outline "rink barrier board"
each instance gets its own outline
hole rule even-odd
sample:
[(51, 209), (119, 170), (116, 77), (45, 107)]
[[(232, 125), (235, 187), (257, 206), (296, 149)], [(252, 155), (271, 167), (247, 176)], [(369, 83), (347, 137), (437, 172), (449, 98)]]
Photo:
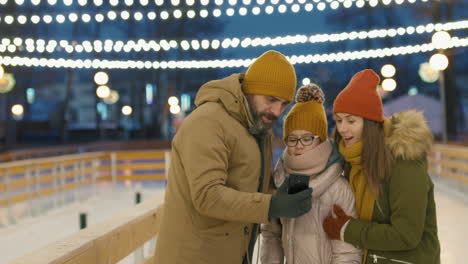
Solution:
[[(49, 158), (43, 158), (27, 160), (8, 162), (0, 164), (0, 178), (1, 187), (4, 192), (9, 192), (8, 196), (2, 199), (1, 207), (15, 204), (32, 198), (49, 195), (63, 191), (68, 191), (85, 184), (92, 184), (93, 180), (89, 179), (89, 175), (93, 173), (95, 168), (99, 170), (99, 167), (93, 167), (94, 160), (108, 158), (108, 154), (97, 152), (96, 153), (76, 154), (62, 156)], [(75, 174), (82, 175), (75, 180)], [(8, 184), (5, 178), (8, 174)]]
[(161, 150), (170, 148), (170, 142), (166, 140), (146, 140), (116, 141), (118, 142), (102, 142), (84, 143), (62, 146), (52, 146), (44, 148), (21, 149), (8, 151), (4, 153), (0, 154), (0, 162), (7, 162), (15, 160), (20, 160), (38, 158), (38, 157), (66, 155), (72, 153), (86, 153), (103, 151), (110, 152), (108, 151), (129, 150)]
[(97, 159), (108, 158), (108, 154), (103, 152), (93, 152), (95, 153), (72, 154), (60, 156), (43, 158), (38, 158), (26, 160), (14, 161), (0, 163), (0, 170), (6, 168), (19, 167), (38, 166), (42, 169), (45, 167), (51, 169), (54, 164), (59, 164), (62, 162), (66, 162), (72, 160), (74, 161), (79, 160), (92, 160)]
[(103, 176), (96, 179), (97, 182), (108, 182), (112, 181), (112, 176), (108, 175), (110, 176)]
[[(98, 223), (69, 236), (63, 239), (52, 243), (14, 260), (9, 264), (34, 264), (45, 263), (68, 264), (84, 263), (89, 264), (116, 263), (134, 252), (157, 235), (160, 224), (160, 217), (162, 209), (160, 196), (146, 200), (121, 214), (103, 222)], [(153, 263), (153, 256), (148, 256), (142, 263)]]
[(111, 165), (101, 165), (99, 166), (98, 167), (98, 174), (109, 173), (110, 173), (112, 169)]
[(164, 169), (134, 169), (132, 170), (118, 170), (117, 173), (119, 175), (129, 176), (132, 175), (145, 175), (152, 174), (157, 175), (166, 173)]
[(437, 144), (434, 144), (432, 149), (428, 156), (429, 164), (429, 174), (449, 178), (459, 183), (468, 184), (468, 147)]
[(20, 193), (22, 194), (15, 195), (10, 197), (9, 199), (9, 203), (14, 204), (26, 201), (30, 196), (30, 194), (28, 193)]
[(117, 176), (117, 179), (120, 181), (132, 180), (145, 181), (164, 180), (165, 178), (165, 174), (155, 174), (153, 175), (136, 175), (130, 176)]
[[(26, 172), (26, 168), (22, 166), (17, 166), (19, 167), (12, 167), (7, 169), (10, 177), (21, 177)], [(2, 174), (5, 173), (5, 168), (3, 172)]]
[(45, 197), (53, 194), (57, 191), (53, 188), (47, 188), (39, 190), (39, 194), (41, 197)]
[(138, 159), (164, 159), (165, 155), (164, 151), (117, 151), (118, 157), (120, 160), (127, 159), (133, 160)]
[(45, 184), (52, 183), (54, 180), (54, 176), (51, 174), (47, 175), (44, 175), (40, 176), (40, 177), (37, 181), (37, 183), (44, 185)]
[(436, 144), (435, 144), (433, 148), (433, 151), (437, 151), (441, 152), (444, 156), (449, 158), (458, 159), (468, 160), (468, 151), (467, 147), (446, 145)]
[[(95, 182), (113, 181), (112, 172), (113, 168), (110, 153), (89, 153), (94, 157), (84, 158), (80, 158), (80, 154), (68, 155), (52, 158), (44, 158), (21, 161), (8, 162), (14, 166), (7, 166), (7, 162), (0, 166), (0, 192), (9, 192), (9, 196), (2, 198), (5, 202), (0, 204), (3, 208), (8, 204), (12, 205), (16, 203), (21, 202), (28, 198), (48, 196), (60, 192), (72, 190), (79, 187), (89, 185)], [(116, 151), (115, 154), (115, 180), (120, 181), (142, 181), (165, 180), (166, 176), (166, 159), (167, 154), (163, 151)], [(8, 174), (8, 185), (5, 179), (5, 174)], [(69, 156), (76, 157), (76, 159), (67, 159)]]
[[(30, 175), (28, 180), (24, 174), (20, 177), (13, 177), (17, 179), (10, 180), (9, 185), (9, 190), (14, 191), (14, 190), (23, 189), (29, 186), (33, 187), (39, 185), (41, 190), (43, 185), (53, 184), (54, 180), (54, 176), (52, 171), (50, 171), (54, 168), (42, 166), (42, 170), (37, 180), (35, 173)], [(55, 180), (57, 185), (61, 185), (62, 181), (66, 182), (71, 179), (74, 179), (75, 175), (75, 172), (67, 172), (67, 171), (60, 173), (59, 170), (60, 176)]]
[(163, 163), (126, 163), (124, 164), (119, 164), (117, 165), (118, 169), (124, 170), (125, 169), (165, 169), (165, 164)]
[(443, 167), (447, 169), (455, 170), (459, 170), (464, 172), (468, 172), (468, 164), (466, 161), (452, 160), (445, 160), (443, 163)]
[(24, 178), (19, 179), (13, 180), (9, 182), (9, 190), (14, 190), (23, 189), (29, 185), (26, 179)]
[(445, 177), (449, 178), (458, 182), (465, 183), (463, 184), (468, 184), (468, 178), (467, 176), (452, 172), (452, 171), (447, 170), (443, 170), (440, 174), (435, 172), (434, 170), (430, 170), (431, 175), (432, 174), (441, 175)]
[(62, 191), (68, 191), (73, 189), (77, 187), (77, 184), (75, 183), (68, 183), (67, 185), (66, 183), (62, 189)]
[[(126, 176), (118, 175), (116, 180), (155, 180), (164, 179), (164, 175), (160, 174), (141, 176), (134, 175), (134, 170), (154, 169), (165, 168), (165, 164), (164, 160), (165, 156), (164, 152), (145, 151), (141, 152), (129, 151), (116, 151), (117, 163), (116, 170), (127, 170)], [(435, 144), (432, 152), (440, 152), (439, 159), (434, 159), (433, 155), (428, 156), (431, 162), (430, 173), (451, 178), (460, 182), (468, 183), (468, 177), (466, 174), (468, 171), (467, 159), (468, 161), (468, 152), (466, 148)], [(26, 171), (24, 167), (20, 166), (9, 168), (9, 174), (12, 178), (9, 183), (12, 189), (18, 189), (25, 188), (28, 183), (32, 185), (37, 184), (36, 179), (42, 184), (51, 183), (54, 179), (54, 170), (59, 173), (64, 173), (66, 178), (72, 177), (75, 172), (76, 160), (70, 160), (60, 163), (55, 163), (51, 162), (37, 165), (36, 168), (31, 168), (29, 181), (24, 179)], [(77, 170), (82, 170), (82, 173), (92, 174), (95, 168), (93, 164), (95, 159), (93, 158), (83, 158), (77, 163), (81, 163)], [(96, 168), (100, 171), (111, 171), (110, 158), (109, 152), (99, 158), (99, 163)], [(5, 169), (0, 169), (0, 190), (5, 191), (7, 188), (4, 177)], [(113, 178), (108, 174), (104, 176), (98, 175), (96, 181), (109, 181)], [(56, 184), (60, 185), (63, 178), (57, 177)], [(40, 176), (36, 178), (37, 168), (40, 172)], [(160, 161), (154, 163), (155, 159)]]

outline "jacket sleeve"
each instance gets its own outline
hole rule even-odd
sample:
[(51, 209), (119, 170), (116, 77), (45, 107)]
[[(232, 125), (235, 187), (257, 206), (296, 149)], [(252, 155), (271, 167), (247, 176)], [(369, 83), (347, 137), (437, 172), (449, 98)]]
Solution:
[(194, 207), (200, 214), (211, 217), (229, 221), (234, 221), (254, 223), (268, 223), (268, 210), (270, 205), (271, 195), (260, 193), (252, 193), (239, 191), (229, 187), (226, 184), (228, 174), (230, 150), (229, 143), (225, 138), (227, 134), (223, 129), (221, 121), (214, 118), (206, 117), (193, 120), (184, 120), (191, 122), (186, 124), (185, 129), (178, 131), (177, 139), (173, 141), (173, 151), (178, 157), (184, 170), (188, 182), (190, 194)]
[[(362, 260), (362, 250), (361, 250), (346, 242), (339, 240), (331, 240), (332, 250), (332, 264), (360, 264)], [(335, 188), (335, 204), (338, 204), (344, 210), (346, 214), (351, 216), (356, 217), (357, 215), (355, 207), (355, 200), (353, 192), (350, 185), (344, 178), (340, 177), (340, 179), (334, 184)]]
[[(348, 242), (360, 247), (374, 250), (393, 251), (410, 250), (415, 248), (421, 240), (424, 227), (429, 187), (426, 169), (422, 161), (412, 160), (398, 160), (393, 168), (391, 177), (388, 181), (388, 198), (390, 209), (390, 214), (389, 223), (382, 224), (352, 219), (346, 228), (344, 238)], [(374, 210), (380, 210), (377, 203)]]
[(273, 219), (270, 223), (261, 225), (261, 233), (262, 241), (260, 250), (261, 262), (263, 264), (282, 264), (284, 260), (284, 253), (282, 245), (282, 227), (279, 219)]

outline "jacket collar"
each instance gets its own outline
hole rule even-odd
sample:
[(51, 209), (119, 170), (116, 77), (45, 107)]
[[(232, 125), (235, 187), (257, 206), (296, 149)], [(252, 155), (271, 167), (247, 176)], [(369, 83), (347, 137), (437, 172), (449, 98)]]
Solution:
[(427, 124), (422, 112), (419, 112), (415, 110), (410, 110), (395, 114), (385, 119), (384, 124), (386, 135), (386, 145), (390, 150), (394, 158), (397, 158), (405, 160), (411, 160), (425, 158), (431, 147), (433, 138), (431, 131)]

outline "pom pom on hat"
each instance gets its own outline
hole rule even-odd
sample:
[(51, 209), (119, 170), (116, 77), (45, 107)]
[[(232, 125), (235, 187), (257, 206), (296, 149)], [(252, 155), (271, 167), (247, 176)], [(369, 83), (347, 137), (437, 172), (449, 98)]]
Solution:
[(325, 110), (323, 106), (325, 99), (323, 92), (317, 84), (310, 84), (300, 88), (297, 93), (296, 98), (296, 104), (291, 109), (285, 119), (283, 130), (283, 136), (285, 140), (293, 130), (306, 130), (320, 137), (321, 141), (325, 141), (327, 138), (327, 122)]
[(299, 89), (296, 96), (296, 101), (297, 103), (301, 102), (301, 103), (313, 100), (319, 103), (323, 104), (324, 100), (325, 102), (325, 97), (323, 91), (315, 84), (311, 84), (304, 86)]

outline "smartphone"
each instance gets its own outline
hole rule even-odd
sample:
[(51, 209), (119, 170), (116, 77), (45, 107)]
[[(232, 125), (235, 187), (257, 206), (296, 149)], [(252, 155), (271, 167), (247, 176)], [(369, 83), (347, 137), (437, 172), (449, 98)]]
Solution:
[(289, 183), (288, 194), (294, 194), (307, 189), (309, 188), (309, 184), (310, 176), (308, 175), (295, 173), (291, 173), (288, 178)]

